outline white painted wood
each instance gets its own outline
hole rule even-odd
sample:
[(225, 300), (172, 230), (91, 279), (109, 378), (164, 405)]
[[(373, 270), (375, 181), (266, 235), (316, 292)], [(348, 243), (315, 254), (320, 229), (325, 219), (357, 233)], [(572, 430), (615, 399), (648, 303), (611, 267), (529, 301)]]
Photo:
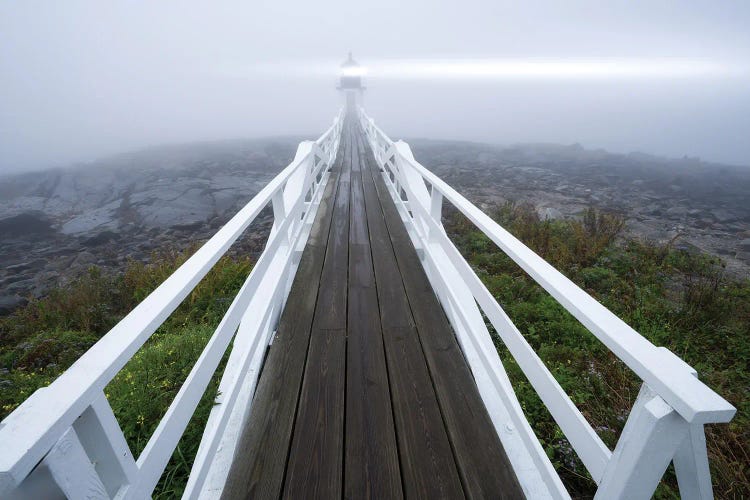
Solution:
[[(691, 424), (687, 435), (678, 449), (673, 460), (675, 471), (677, 477), (681, 498), (688, 500), (708, 500), (713, 499), (713, 493), (706, 444), (704, 428), (703, 424)], [(672, 362), (684, 364), (684, 368), (694, 376), (698, 376), (697, 371), (687, 364), (673, 353), (664, 347), (659, 347), (666, 359)]]
[[(428, 203), (417, 201), (412, 205), (418, 214), (413, 217), (409, 214), (407, 205), (396, 193), (394, 183), (387, 175), (383, 178), (416, 247), (425, 249), (420, 255), (431, 283), (450, 320), (473, 374), (482, 398), (525, 494), (530, 498), (570, 498), (524, 415), (472, 294), (450, 260), (440, 245), (447, 237), (439, 224), (431, 215), (436, 203), (431, 195)], [(411, 178), (403, 182), (408, 197), (413, 198)], [(413, 219), (420, 216), (424, 219), (421, 231)], [(425, 189), (421, 177), (416, 185), (418, 190)], [(427, 241), (429, 233), (436, 242), (431, 244)], [(430, 212), (424, 207), (428, 204)]]
[[(276, 197), (275, 205), (282, 221), (275, 229), (286, 232), (287, 252), (293, 253), (292, 238), (304, 232), (303, 214), (317, 208), (318, 204), (306, 205), (307, 189), (324, 168), (328, 168), (335, 157), (340, 140), (342, 122), (340, 114), (330, 129), (314, 143), (306, 142), (301, 144), (294, 161), (277, 176), (171, 276), (56, 380), (49, 387), (38, 390), (0, 424), (0, 438), (5, 450), (0, 456), (0, 497), (9, 494), (17, 488), (63, 434), (92, 406), (99, 411), (105, 409), (97, 401), (103, 389), (139, 348), (190, 292), (265, 206)], [(204, 389), (240, 320), (242, 308), (235, 306), (220, 326), (138, 462), (142, 467), (136, 470), (136, 484), (124, 489), (140, 496), (157, 479)], [(112, 450), (122, 450), (122, 444), (112, 426), (117, 423), (105, 415), (102, 421), (106, 425), (105, 439), (113, 439)], [(283, 237), (270, 240), (265, 252), (274, 253), (284, 241)], [(133, 466), (126, 458), (121, 464), (129, 479), (133, 474)], [(289, 274), (287, 269), (277, 273), (277, 279), (287, 282)], [(240, 302), (245, 305), (253, 290), (247, 289)], [(312, 157), (316, 154), (326, 160), (315, 163)], [(284, 293), (276, 295), (276, 302), (284, 302)], [(320, 196), (320, 182), (311, 197)], [(260, 280), (247, 278), (251, 285), (256, 286)]]
[[(74, 497), (87, 489), (94, 497), (143, 498), (151, 493), (232, 338), (236, 341), (221, 383), (220, 405), (213, 408), (185, 494), (186, 498), (219, 496), (243, 420), (248, 413), (262, 358), (283, 306), (340, 142), (341, 115), (317, 141), (301, 143), (292, 162), (182, 266), (49, 387), (38, 391), (0, 424), (0, 495), (15, 498), (33, 491), (54, 497), (58, 489)], [(525, 490), (529, 497), (567, 498), (567, 493), (527, 422), (481, 315), (485, 314), (599, 485), (599, 498), (638, 498), (650, 495), (670, 460), (674, 459), (682, 495), (691, 498), (711, 498), (712, 492), (702, 423), (729, 421), (736, 409), (698, 380), (694, 370), (674, 354), (651, 344), (415, 160), (407, 143), (391, 141), (363, 112), (360, 118), (389, 190), (427, 274), (453, 326), (493, 422)], [(609, 451), (449, 239), (440, 221), (443, 199), (453, 204), (645, 381), (614, 453)], [(111, 410), (101, 391), (269, 202), (273, 205), (275, 221), (267, 246), (136, 463)]]
[(654, 387), (687, 421), (702, 422), (726, 422), (736, 413), (734, 407), (685, 371), (663, 363), (663, 357), (654, 346), (554, 268), (450, 188), (446, 186), (443, 195), (450, 199), (456, 195), (462, 199), (450, 201), (464, 201), (457, 207), (517, 263), (631, 368), (640, 378)]
[(704, 429), (702, 424), (690, 424), (687, 435), (676, 452), (673, 460), (681, 498), (687, 500), (708, 500), (713, 499), (713, 493), (706, 444)]
[[(664, 357), (657, 348), (509, 233), (443, 181), (417, 162), (410, 155), (400, 156), (402, 168), (408, 165), (457, 208), (582, 323), (645, 382), (656, 391), (689, 422), (701, 423), (730, 421), (736, 411), (734, 407), (683, 369), (676, 364), (664, 364)], [(372, 123), (378, 142), (395, 144)], [(362, 111), (363, 121), (370, 119)]]
[(432, 189), (430, 195), (430, 214), (431, 218), (435, 221), (441, 226), (440, 222), (442, 217), (442, 210), (443, 198), (441, 193), (436, 189)]
[(461, 257), (458, 251), (453, 248), (449, 257), (452, 263), (459, 265), (459, 272), (467, 278), (471, 292), (512, 355), (589, 471), (596, 482), (600, 480), (611, 454), (609, 450), (558, 383), (550, 372), (507, 315), (497, 303), (481, 281), (473, 272), (471, 276), (465, 273), (472, 271)]
[[(522, 411), (492, 340), (470, 291), (463, 281), (456, 280), (458, 273), (441, 248), (431, 245), (425, 257), (438, 272), (432, 273), (439, 285), (435, 288), (440, 291), (444, 301), (454, 313), (452, 324), (476, 381), (479, 391), (491, 417), (497, 433), (509, 454), (509, 459), (515, 458), (516, 462), (511, 462), (525, 492), (534, 498), (569, 498), (551, 463), (532, 430)], [(504, 432), (509, 424), (515, 431), (514, 435)], [(535, 468), (528, 467), (527, 462), (533, 463)], [(525, 469), (527, 474), (518, 473)], [(510, 418), (503, 418), (507, 413)]]
[(310, 178), (310, 171), (313, 161), (313, 147), (314, 143), (310, 141), (304, 141), (298, 146), (293, 163), (298, 163), (302, 166), (296, 170), (289, 177), (281, 193), (283, 197), (283, 207), (286, 211), (282, 210), (281, 213), (288, 216), (291, 211), (291, 206), (302, 196), (308, 187), (308, 182)]
[(56, 500), (65, 500), (66, 496), (62, 491), (53, 478), (49, 469), (42, 460), (33, 470), (18, 487), (3, 495), (2, 500), (26, 500), (33, 499)]
[[(361, 121), (375, 156), (383, 170), (383, 177), (433, 286), (458, 336), (493, 422), (499, 422), (494, 406), (499, 397), (507, 408), (515, 409), (517, 401), (504, 371), (492, 370), (501, 364), (484, 325), (476, 321), (476, 302), (492, 324), (595, 480), (600, 486), (601, 498), (636, 497), (655, 486), (674, 454), (676, 468), (684, 470), (681, 491), (701, 494), (697, 498), (710, 498), (710, 480), (702, 423), (729, 421), (736, 411), (733, 406), (696, 379), (694, 369), (665, 348), (653, 345), (529, 249), (440, 179), (415, 161), (406, 142), (392, 142), (362, 110)], [(441, 199), (447, 199), (605, 344), (655, 391), (650, 400), (640, 400), (628, 419), (630, 430), (621, 437), (615, 455), (607, 448), (446, 235), (440, 221)], [(645, 432), (658, 433), (656, 449), (635, 439)], [(526, 443), (528, 454), (533, 455), (534, 443)], [(524, 420), (519, 406), (515, 418)], [(641, 482), (634, 480), (636, 476), (646, 479)], [(402, 188), (406, 193), (406, 201), (402, 199)]]
[[(264, 308), (250, 306), (247, 312), (259, 313), (260, 317), (256, 316), (254, 322), (250, 327), (253, 331), (248, 335), (250, 342), (243, 351), (238, 351), (241, 355), (227, 391), (220, 404), (216, 406), (218, 410), (215, 415), (215, 427), (210, 429), (210, 433), (203, 439), (194, 463), (183, 498), (198, 498), (213, 458), (220, 443), (224, 431), (234, 408), (234, 404), (241, 392), (239, 384), (244, 381), (252, 360), (262, 355), (268, 344), (268, 336), (263, 334), (269, 331), (268, 325), (273, 309), (269, 304), (263, 304)], [(253, 391), (257, 380), (252, 379), (249, 389)], [(279, 260), (284, 258), (279, 256)]]
[(74, 499), (89, 499), (94, 500), (110, 498), (95, 469), (78, 438), (74, 429), (70, 428), (63, 434), (50, 450), (44, 459), (44, 464), (48, 467), (54, 481), (67, 498)]
[[(244, 389), (239, 392), (230, 417), (221, 435), (221, 440), (213, 456), (206, 455), (206, 463), (208, 471), (202, 485), (195, 479), (189, 480), (188, 487), (182, 497), (189, 498), (195, 496), (202, 499), (218, 499), (223, 491), (234, 456), (237, 445), (246, 420), (250, 415), (254, 393), (258, 380), (265, 353), (265, 349), (257, 349), (244, 380), (239, 385)], [(199, 473), (202, 464), (196, 459), (191, 475)], [(270, 332), (269, 337), (273, 336), (274, 332)], [(211, 438), (204, 438), (206, 441)], [(194, 493), (197, 489), (198, 493)]]
[[(237, 333), (234, 346), (219, 388), (221, 394), (213, 408), (200, 445), (183, 498), (197, 498), (204, 495), (203, 485), (220, 444), (235, 407), (235, 401), (243, 399), (243, 413), (248, 413), (251, 400), (259, 373), (258, 368), (269, 339), (269, 335), (275, 328), (292, 280), (293, 272), (289, 272), (289, 279), (284, 279), (285, 270), (290, 269), (294, 253), (293, 247), (290, 251), (268, 253), (273, 256), (274, 262), (264, 274), (262, 281), (245, 312)], [(316, 212), (308, 209), (305, 219), (298, 224), (295, 246), (303, 245), (306, 240)], [(325, 186), (321, 181), (311, 198), (319, 203), (321, 193)], [(231, 441), (224, 441), (224, 453), (229, 454), (234, 445)], [(213, 483), (222, 472), (216, 468)], [(248, 371), (252, 371), (254, 377), (248, 378)], [(324, 167), (326, 163), (317, 165), (317, 169)], [(248, 396), (242, 396), (243, 391), (249, 392)], [(251, 370), (254, 362), (257, 370)], [(289, 215), (292, 220), (296, 211)], [(327, 180), (328, 176), (322, 178)]]
[[(128, 489), (126, 497), (136, 499), (149, 495), (160, 477), (190, 418), (236, 330), (253, 294), (257, 289), (257, 278), (269, 267), (272, 253), (264, 252), (263, 256), (270, 256), (266, 259), (259, 260), (222, 320), (161, 421), (137, 461), (140, 472), (137, 482)], [(279, 249), (278, 242), (284, 238), (283, 234), (277, 234), (274, 239), (273, 251)], [(280, 233), (286, 229), (290, 219), (286, 219), (280, 228)]]
[[(452, 291), (466, 283), (467, 288), (465, 292), (459, 294), (478, 302), (535, 389), (593, 477), (598, 483), (612, 454), (557, 382), (549, 371), (455, 247), (435, 221), (421, 204), (415, 204), (416, 211), (427, 224), (435, 242), (427, 253), (433, 260), (445, 255), (441, 262), (434, 263), (445, 281), (445, 288)], [(485, 349), (488, 357), (490, 352), (496, 352), (483, 323), (476, 322), (469, 328), (481, 337), (490, 340)], [(458, 297), (457, 301), (466, 300)]]
[[(299, 218), (304, 204), (305, 182), (310, 176), (306, 173), (302, 176), (296, 175), (294, 183), (286, 183), (285, 192), (288, 188), (296, 194), (293, 202), (287, 202), (285, 197), (281, 210), (286, 210), (286, 216), (278, 226), (278, 230), (270, 239), (265, 250), (255, 265), (252, 272), (236, 297), (163, 418), (138, 459), (138, 466), (141, 471), (135, 484), (128, 488), (126, 498), (136, 499), (150, 494), (155, 486), (208, 384), (251, 301), (254, 296), (264, 296), (273, 297), (279, 282), (283, 283), (284, 269), (288, 264), (293, 245), (289, 244), (291, 230), (299, 231), (303, 227)], [(223, 409), (216, 428), (222, 431), (231, 412)], [(213, 454), (219, 442), (218, 435), (209, 443), (205, 453), (209, 456)], [(231, 408), (237, 396), (238, 388), (234, 384), (229, 395), (227, 408)], [(240, 372), (244, 375), (252, 355), (249, 351), (242, 359)], [(207, 467), (200, 467), (195, 483), (201, 486), (207, 471)], [(263, 278), (266, 274), (274, 278), (263, 283)], [(311, 151), (309, 143), (305, 147), (307, 154)], [(266, 315), (273, 309), (266, 305)], [(301, 164), (306, 160), (299, 160), (299, 149), (297, 161)], [(265, 316), (260, 320), (261, 324), (267, 320)], [(259, 338), (253, 343), (259, 345)]]
[(286, 212), (284, 204), (283, 190), (278, 190), (272, 198), (272, 206), (274, 217), (274, 222), (271, 231), (270, 236), (273, 236), (279, 230), (279, 226), (283, 221), (286, 217)]
[(115, 497), (120, 490), (133, 482), (138, 472), (136, 463), (104, 393), (100, 393), (89, 408), (77, 419), (73, 426), (78, 438), (95, 468), (110, 497)]
[(624, 428), (595, 497), (597, 499), (624, 499), (633, 500), (650, 499), (677, 449), (687, 434), (688, 424), (676, 411), (644, 384)]

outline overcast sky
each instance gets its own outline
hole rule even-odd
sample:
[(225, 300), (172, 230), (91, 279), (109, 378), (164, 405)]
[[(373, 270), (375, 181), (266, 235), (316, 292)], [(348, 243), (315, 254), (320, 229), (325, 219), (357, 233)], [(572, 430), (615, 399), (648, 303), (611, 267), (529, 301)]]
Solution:
[[(317, 135), (327, 127), (341, 102), (335, 90), (337, 66), (350, 50), (369, 69), (365, 107), (390, 136), (464, 139), (505, 144), (520, 142), (575, 142), (620, 152), (641, 151), (670, 156), (698, 156), (710, 160), (750, 165), (750, 1), (632, 1), (421, 1), (369, 0), (283, 2), (154, 0), (144, 1), (56, 1), (4, 0), (0, 5), (0, 172), (60, 165), (162, 143), (289, 134)], [(480, 75), (460, 72), (462, 61), (480, 61), (490, 67), (528, 61), (563, 65), (561, 74), (544, 71), (538, 75)], [(565, 68), (582, 61), (623, 63), (636, 68), (635, 74), (569, 74)], [(446, 70), (423, 74), (405, 69), (450, 61)], [(686, 66), (705, 70), (679, 71)]]

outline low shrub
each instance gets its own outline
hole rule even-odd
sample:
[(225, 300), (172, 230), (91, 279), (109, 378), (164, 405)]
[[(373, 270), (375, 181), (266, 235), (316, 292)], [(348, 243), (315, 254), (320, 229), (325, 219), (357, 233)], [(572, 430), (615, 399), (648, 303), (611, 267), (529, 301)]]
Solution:
[[(718, 498), (750, 497), (750, 405), (747, 390), (750, 385), (750, 280), (729, 277), (719, 259), (704, 254), (675, 249), (672, 241), (662, 245), (622, 236), (623, 218), (588, 208), (577, 220), (540, 220), (533, 206), (507, 203), (494, 212), (494, 219), (653, 343), (667, 347), (697, 369), (702, 380), (739, 409), (732, 423), (705, 427), (715, 493)], [(451, 238), (557, 380), (611, 450), (615, 445), (640, 388), (640, 380), (586, 329), (463, 216), (451, 212), (444, 223)], [(586, 498), (594, 494), (596, 486), (499, 337), (494, 339), (526, 415), (569, 490), (577, 497)], [(655, 495), (659, 498), (679, 497), (674, 472), (670, 469)]]
[[(131, 261), (121, 275), (108, 275), (93, 267), (82, 276), (52, 291), (44, 298), (30, 301), (26, 306), (0, 320), (0, 418), (4, 418), (36, 390), (49, 384), (55, 379), (163, 281), (193, 253), (196, 247), (183, 251), (167, 250), (153, 254), (148, 263)], [(249, 258), (223, 257), (108, 385), (104, 391), (131, 449), (136, 458), (143, 449), (252, 267)], [(211, 407), (215, 399), (219, 379), (223, 370), (222, 363), (212, 380), (153, 494), (154, 499), (179, 497), (186, 482)]]
[[(706, 435), (715, 493), (718, 498), (750, 497), (750, 400), (747, 396), (750, 378), (750, 281), (729, 276), (715, 257), (675, 249), (672, 242), (660, 245), (622, 236), (623, 218), (589, 209), (577, 220), (541, 220), (532, 206), (508, 203), (492, 214), (502, 225), (652, 342), (667, 347), (696, 368), (705, 382), (739, 409), (730, 424), (707, 426)], [(455, 243), (561, 385), (609, 447), (613, 449), (637, 395), (641, 382), (570, 314), (466, 219), (454, 213), (446, 217), (446, 229)], [(0, 320), (0, 418), (8, 414), (34, 391), (49, 384), (190, 256), (191, 251), (166, 251), (153, 255), (148, 264), (131, 261), (122, 275), (109, 276), (94, 268), (78, 279)], [(223, 258), (106, 388), (106, 394), (135, 456), (141, 451), (251, 268), (249, 258)], [(497, 334), (493, 338), (527, 417), (572, 495), (581, 498), (591, 497), (596, 486)], [(154, 494), (154, 498), (171, 498), (181, 495), (216, 391), (220, 369), (205, 393)], [(675, 498), (679, 492), (671, 469), (657, 491), (658, 498)]]

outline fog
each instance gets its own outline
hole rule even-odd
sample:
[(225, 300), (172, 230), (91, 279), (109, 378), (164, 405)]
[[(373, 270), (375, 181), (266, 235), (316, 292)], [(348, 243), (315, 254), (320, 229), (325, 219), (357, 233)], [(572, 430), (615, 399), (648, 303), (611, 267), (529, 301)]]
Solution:
[[(669, 156), (698, 156), (707, 160), (750, 165), (750, 3), (742, 1), (578, 1), (574, 2), (428, 1), (349, 1), (283, 2), (175, 1), (107, 2), (7, 0), (0, 5), (0, 173), (63, 165), (157, 144), (233, 138), (300, 134), (315, 137), (327, 127), (341, 103), (336, 87), (337, 67), (349, 50), (367, 68), (365, 107), (391, 136), (460, 139), (498, 143), (533, 142), (581, 143), (586, 147), (622, 152), (639, 151)], [(514, 71), (527, 63), (542, 65), (540, 71)], [(581, 64), (593, 64), (594, 70), (580, 71)], [(632, 68), (628, 71), (610, 71), (606, 68)]]

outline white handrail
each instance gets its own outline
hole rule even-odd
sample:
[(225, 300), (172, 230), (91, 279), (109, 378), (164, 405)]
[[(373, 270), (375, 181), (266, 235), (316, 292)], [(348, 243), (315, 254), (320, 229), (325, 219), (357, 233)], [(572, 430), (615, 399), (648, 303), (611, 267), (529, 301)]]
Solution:
[[(459, 337), (469, 343), (463, 349), (472, 351), (479, 361), (471, 367), (479, 381), (481, 376), (494, 381), (494, 392), (487, 390), (482, 398), (498, 397), (515, 407), (515, 397), (503, 393), (504, 371), (493, 366), (493, 360), (499, 361), (483, 325), (467, 327), (478, 304), (502, 339), (597, 483), (604, 482), (599, 491), (616, 491), (609, 480), (612, 467), (619, 464), (621, 473), (624, 440), (620, 441), (614, 455), (604, 444), (472, 269), (445, 234), (440, 219), (440, 208), (444, 197), (451, 203), (582, 323), (643, 380), (654, 398), (660, 398), (677, 413), (687, 428), (699, 428), (702, 437), (702, 423), (728, 422), (736, 412), (734, 407), (697, 379), (692, 368), (664, 348), (657, 348), (508, 232), (438, 177), (416, 161), (406, 143), (392, 141), (361, 109), (360, 119), (384, 178), (416, 245), (423, 249), (423, 263)], [(460, 295), (463, 286), (476, 302), (468, 305)], [(522, 417), (511, 412), (509, 417), (517, 425)], [(703, 456), (694, 456), (692, 461), (704, 463)], [(550, 480), (550, 492), (556, 484)], [(708, 474), (706, 464), (701, 473)]]
[[(156, 483), (233, 335), (257, 285), (266, 279), (267, 264), (282, 246), (288, 255), (293, 255), (301, 237), (307, 237), (303, 227), (308, 226), (317, 206), (304, 200), (319, 197), (328, 177), (327, 172), (337, 154), (343, 116), (339, 114), (330, 128), (317, 141), (301, 143), (293, 162), (272, 180), (202, 247), (48, 387), (38, 390), (0, 423), (0, 496), (20, 491), (23, 482), (61, 438), (100, 397), (105, 387), (159, 326), (177, 307), (267, 205), (273, 200), (284, 199), (286, 207), (281, 213), (274, 209), (275, 224), (268, 245), (191, 372), (139, 459), (135, 473), (124, 474), (122, 483), (115, 490), (120, 496), (135, 497), (148, 496)], [(287, 275), (276, 268), (271, 279), (279, 281)], [(120, 437), (119, 428), (104, 437), (111, 440)], [(120, 469), (132, 470), (132, 464), (119, 464)], [(284, 261), (287, 269), (293, 262), (293, 257)], [(53, 470), (57, 465), (46, 464)], [(58, 480), (57, 486), (64, 489)]]
[[(221, 490), (236, 442), (237, 427), (249, 410), (262, 359), (280, 314), (340, 142), (342, 114), (317, 141), (300, 143), (295, 159), (182, 266), (46, 389), (39, 389), (0, 424), (0, 496), (10, 498), (51, 495), (141, 498), (151, 494), (231, 340), (235, 342), (220, 384), (219, 404), (212, 409), (183, 498), (213, 497)], [(525, 418), (483, 318), (485, 314), (599, 486), (597, 498), (646, 498), (652, 493), (670, 460), (674, 461), (681, 492), (685, 497), (712, 498), (703, 424), (730, 421), (736, 409), (697, 379), (695, 371), (666, 348), (657, 348), (414, 159), (406, 142), (392, 142), (362, 110), (359, 118), (382, 174), (384, 185), (392, 197), (458, 339), (494, 425), (528, 497), (568, 498), (560, 479)], [(614, 451), (609, 450), (448, 237), (440, 221), (443, 198), (448, 200), (580, 321), (645, 382)], [(272, 203), (275, 220), (267, 245), (138, 459), (133, 457), (103, 392), (105, 386), (190, 292), (262, 210)]]

